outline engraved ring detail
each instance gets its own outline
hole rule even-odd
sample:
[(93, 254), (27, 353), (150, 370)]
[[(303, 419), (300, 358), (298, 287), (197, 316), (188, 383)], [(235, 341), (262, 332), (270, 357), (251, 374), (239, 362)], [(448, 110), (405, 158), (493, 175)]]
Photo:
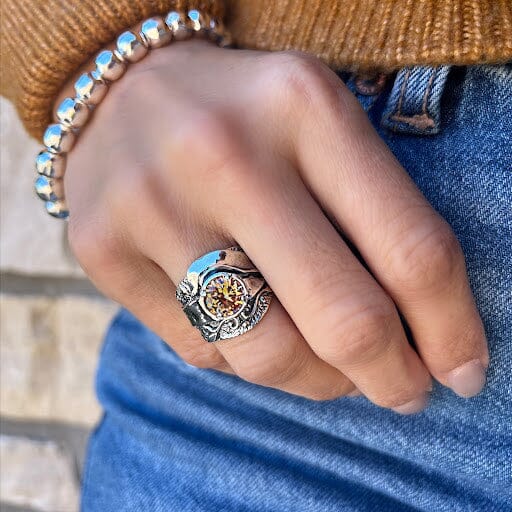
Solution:
[(199, 258), (190, 265), (186, 277), (178, 285), (176, 295), (192, 325), (198, 329), (205, 340), (210, 342), (237, 337), (254, 328), (269, 309), (273, 294), (263, 277), (241, 248), (232, 247), (227, 249), (214, 251)]

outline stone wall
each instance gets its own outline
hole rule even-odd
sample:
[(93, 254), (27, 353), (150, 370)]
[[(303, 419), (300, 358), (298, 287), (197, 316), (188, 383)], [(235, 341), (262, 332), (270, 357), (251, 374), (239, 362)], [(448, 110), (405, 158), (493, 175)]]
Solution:
[(114, 304), (100, 296), (88, 282), (67, 248), (65, 223), (48, 217), (33, 192), (33, 160), (40, 146), (26, 135), (11, 104), (0, 98), (0, 324), (0, 490), (0, 509), (6, 512), (21, 511), (75, 512), (78, 508), (78, 489), (85, 442), (89, 431), (101, 414), (93, 392), (95, 366), (103, 334), (117, 308)]

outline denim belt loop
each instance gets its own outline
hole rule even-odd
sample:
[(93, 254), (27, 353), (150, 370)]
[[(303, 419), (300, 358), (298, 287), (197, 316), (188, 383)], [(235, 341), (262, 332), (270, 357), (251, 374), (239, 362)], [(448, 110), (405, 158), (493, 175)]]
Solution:
[(419, 135), (431, 135), (439, 133), (441, 116), (441, 99), (451, 66), (427, 67), (405, 67), (398, 72), (382, 118), (381, 126), (394, 132)]

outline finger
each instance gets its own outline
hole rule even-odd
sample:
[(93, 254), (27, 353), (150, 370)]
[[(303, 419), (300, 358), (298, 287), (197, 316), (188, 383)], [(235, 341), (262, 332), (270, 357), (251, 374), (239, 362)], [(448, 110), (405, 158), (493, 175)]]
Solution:
[(238, 175), (227, 180), (237, 182), (235, 189), (243, 188), (253, 191), (249, 199), (237, 200), (236, 194), (231, 194), (229, 203), (222, 204), (230, 229), (264, 275), (304, 337), (317, 355), (342, 372), (367, 396), (377, 404), (388, 407), (399, 407), (401, 412), (414, 412), (426, 404), (426, 391), (430, 386), (430, 376), (417, 355), (407, 342), (394, 304), (352, 254), (322, 212), (293, 169), (288, 169), (285, 162), (279, 163), (286, 172), (265, 174), (264, 169), (272, 168), (272, 163), (254, 160), (248, 165), (257, 166), (259, 172), (244, 172), (244, 161), (237, 161)]
[(342, 101), (333, 102), (328, 95), (318, 95), (317, 111), (312, 111), (296, 134), (295, 146), (304, 179), (322, 204), (356, 246), (378, 280), (391, 296), (407, 320), (422, 358), (430, 371), (438, 380), (462, 396), (468, 397), (480, 392), (485, 380), (484, 371), (488, 364), (488, 353), (484, 329), (469, 286), (463, 254), (455, 236), (449, 226), (433, 209), (379, 137), (355, 99), (346, 90)]
[(191, 365), (203, 368), (210, 368), (232, 373), (231, 368), (214, 345), (203, 343), (199, 334), (189, 323), (175, 299), (175, 287), (164, 271), (153, 262), (134, 249), (133, 245), (127, 242), (126, 237), (122, 236), (119, 228), (109, 228), (105, 221), (94, 222), (90, 220), (82, 225), (74, 217), (69, 223), (69, 238), (72, 249), (85, 271), (99, 290), (128, 309), (149, 328), (169, 344), (181, 358)]
[[(316, 356), (304, 340), (279, 302), (274, 300), (268, 312), (260, 324), (245, 334), (232, 339), (209, 344), (202, 340), (198, 333), (193, 342), (200, 346), (214, 346), (224, 358), (236, 374), (250, 382), (279, 389), (294, 394), (317, 400), (326, 400), (345, 395), (354, 390), (353, 384), (338, 370)], [(129, 229), (138, 249), (150, 259), (156, 262), (176, 284), (186, 275), (187, 267), (200, 256), (213, 250), (233, 245), (234, 241), (223, 235), (205, 231), (203, 226), (193, 226), (191, 218), (186, 230), (176, 229), (177, 225), (168, 221), (169, 215), (164, 214), (165, 207), (158, 204), (154, 197), (145, 199), (139, 195), (139, 201), (145, 202), (144, 215), (136, 215), (127, 222)], [(180, 311), (183, 319), (188, 323), (184, 313)], [(167, 247), (173, 247), (172, 253)]]
[(351, 394), (356, 387), (341, 372), (319, 358), (309, 347), (280, 303), (274, 300), (269, 311), (263, 320), (251, 331), (234, 339), (217, 342), (219, 350), (238, 375), (250, 382), (279, 389), (315, 400), (328, 400)]

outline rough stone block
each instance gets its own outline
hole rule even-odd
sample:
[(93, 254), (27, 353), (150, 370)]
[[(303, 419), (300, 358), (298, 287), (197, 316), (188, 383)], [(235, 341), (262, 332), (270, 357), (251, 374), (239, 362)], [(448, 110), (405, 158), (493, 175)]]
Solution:
[(78, 487), (72, 458), (62, 447), (52, 442), (40, 442), (27, 439), (1, 435), (0, 440), (0, 456), (2, 463), (2, 470), (0, 474), (0, 494), (3, 503), (20, 507), (27, 507), (46, 512), (73, 512), (78, 510)]
[(68, 296), (53, 298), (1, 294), (0, 299), (1, 324), (0, 329), (1, 348), (0, 377), (0, 413), (8, 417), (59, 420), (90, 426), (98, 419), (100, 411), (93, 392), (95, 370), (100, 346), (106, 329), (117, 307), (112, 303), (105, 300), (75, 296)]

